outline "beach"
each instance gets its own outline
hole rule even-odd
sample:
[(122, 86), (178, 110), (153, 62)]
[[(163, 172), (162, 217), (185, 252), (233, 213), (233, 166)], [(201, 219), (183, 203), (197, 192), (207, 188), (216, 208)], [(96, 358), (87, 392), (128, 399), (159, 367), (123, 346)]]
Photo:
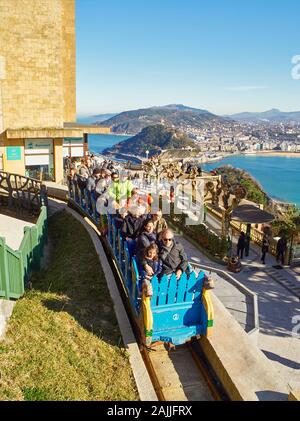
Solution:
[(267, 156), (276, 157), (274, 156), (281, 157), (287, 157), (300, 158), (300, 152), (295, 152), (277, 151), (279, 152), (271, 151), (260, 151), (252, 155), (257, 156)]

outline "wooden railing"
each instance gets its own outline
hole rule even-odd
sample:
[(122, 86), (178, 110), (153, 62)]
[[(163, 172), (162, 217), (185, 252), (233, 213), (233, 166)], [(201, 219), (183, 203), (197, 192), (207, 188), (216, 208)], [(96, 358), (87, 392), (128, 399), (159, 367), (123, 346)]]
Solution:
[[(262, 245), (262, 244), (264, 233), (255, 227), (251, 226), (250, 239), (256, 244), (260, 246)], [(230, 225), (236, 233), (241, 233), (242, 231), (246, 233), (247, 229), (247, 225), (243, 223), (241, 223), (234, 221), (230, 221)], [(208, 212), (214, 216), (221, 221), (222, 221), (222, 214), (215, 209), (211, 207), (207, 206)], [(269, 252), (274, 255), (276, 255), (276, 249), (277, 243), (275, 240), (271, 239), (270, 241), (270, 245)]]
[(14, 250), (6, 244), (5, 238), (0, 237), (0, 296), (9, 299), (16, 299), (22, 296), (31, 274), (33, 270), (39, 269), (45, 243), (47, 239), (47, 188), (40, 181), (16, 174), (0, 171), (0, 206), (6, 206), (17, 210), (17, 214), (21, 211), (27, 210), (32, 214), (39, 214), (38, 219), (35, 225), (31, 227), (25, 227), (21, 244), (18, 250)]
[(27, 210), (39, 212), (41, 206), (47, 205), (47, 188), (42, 182), (21, 175), (8, 173), (9, 172), (0, 171), (0, 204), (11, 207), (27, 209)]

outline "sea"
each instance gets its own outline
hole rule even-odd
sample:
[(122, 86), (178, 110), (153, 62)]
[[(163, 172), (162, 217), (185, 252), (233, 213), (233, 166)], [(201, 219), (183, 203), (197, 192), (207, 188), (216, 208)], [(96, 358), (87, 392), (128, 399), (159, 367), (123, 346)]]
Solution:
[[(300, 210), (300, 157), (269, 156), (251, 155), (235, 155), (237, 156), (228, 157), (216, 162), (204, 164), (203, 169), (208, 171), (224, 165), (230, 165), (236, 168), (242, 169), (250, 173), (261, 185), (268, 194), (275, 199), (276, 199), (296, 204)], [(129, 136), (111, 135), (89, 135), (89, 148), (91, 152), (97, 153), (101, 153), (105, 148), (110, 147), (130, 137)]]
[(224, 165), (228, 165), (245, 170), (249, 173), (260, 183), (263, 188), (272, 198), (295, 204), (300, 210), (300, 156), (293, 157), (277, 156), (243, 155), (239, 156), (227, 157), (219, 161), (212, 163), (204, 164), (203, 169), (208, 171)]
[(98, 134), (96, 135), (88, 135), (89, 150), (93, 153), (102, 153), (104, 149), (111, 147), (118, 143), (131, 137), (131, 136), (116, 135), (108, 134), (110, 135)]

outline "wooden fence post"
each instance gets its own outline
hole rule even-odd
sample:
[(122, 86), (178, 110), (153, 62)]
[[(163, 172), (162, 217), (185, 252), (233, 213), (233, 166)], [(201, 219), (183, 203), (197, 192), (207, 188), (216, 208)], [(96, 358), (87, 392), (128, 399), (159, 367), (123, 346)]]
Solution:
[(16, 251), (15, 253), (17, 257), (18, 256), (20, 271), (20, 283), (18, 293), (21, 297), (24, 294), (25, 290), (25, 274), (24, 261), (24, 257), (22, 251)]
[(38, 229), (36, 226), (32, 226), (30, 229), (31, 237), (31, 241), (33, 257), (33, 267), (35, 270), (39, 270), (40, 266), (40, 251), (38, 233)]
[(4, 238), (0, 237), (0, 270), (1, 270), (4, 277), (4, 280), (5, 298), (7, 301), (10, 297), (10, 291), (9, 274), (8, 265), (7, 252), (5, 240)]

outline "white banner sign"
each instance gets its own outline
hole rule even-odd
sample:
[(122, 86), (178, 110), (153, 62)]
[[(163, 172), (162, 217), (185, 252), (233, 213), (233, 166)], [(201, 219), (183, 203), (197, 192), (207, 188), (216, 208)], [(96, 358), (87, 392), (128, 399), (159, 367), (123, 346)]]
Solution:
[(34, 155), (28, 156), (29, 155), (25, 156), (25, 165), (28, 166), (49, 165), (50, 162), (49, 155)]

